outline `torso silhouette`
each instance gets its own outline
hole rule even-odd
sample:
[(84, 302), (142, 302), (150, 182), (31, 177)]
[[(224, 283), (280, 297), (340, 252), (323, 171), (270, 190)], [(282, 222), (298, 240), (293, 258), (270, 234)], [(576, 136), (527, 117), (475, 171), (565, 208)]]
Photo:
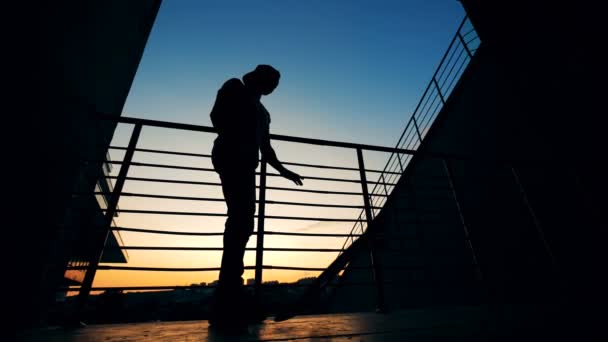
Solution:
[(218, 131), (218, 136), (215, 141), (212, 154), (216, 168), (220, 172), (227, 168), (233, 169), (254, 170), (258, 165), (260, 145), (263, 139), (268, 139), (270, 115), (260, 101), (250, 94), (241, 80), (234, 78), (225, 82), (217, 94), (216, 100), (210, 115), (213, 125)]

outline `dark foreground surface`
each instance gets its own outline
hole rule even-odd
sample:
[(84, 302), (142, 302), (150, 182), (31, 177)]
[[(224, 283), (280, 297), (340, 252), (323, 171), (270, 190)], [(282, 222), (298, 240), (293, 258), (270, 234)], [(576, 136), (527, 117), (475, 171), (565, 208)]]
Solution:
[[(106, 342), (117, 341), (309, 341), (433, 341), (437, 340), (456, 341), (531, 340), (537, 341), (570, 339), (572, 332), (565, 324), (547, 323), (547, 317), (552, 315), (530, 307), (517, 306), (494, 308), (479, 306), (398, 311), (385, 314), (369, 313), (357, 313), (302, 316), (278, 323), (268, 319), (263, 324), (250, 326), (248, 334), (230, 336), (210, 330), (207, 321), (187, 321), (97, 325), (92, 325), (74, 330), (68, 330), (61, 328), (49, 328), (32, 331), (17, 336), (19, 341), (102, 341)], [(586, 335), (584, 331), (579, 331), (579, 337)]]

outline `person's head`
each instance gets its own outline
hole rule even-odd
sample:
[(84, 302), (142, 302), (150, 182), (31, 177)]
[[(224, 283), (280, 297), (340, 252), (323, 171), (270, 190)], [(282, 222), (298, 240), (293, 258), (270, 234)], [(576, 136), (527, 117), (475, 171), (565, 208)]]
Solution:
[(258, 65), (254, 70), (248, 73), (243, 76), (243, 81), (246, 85), (262, 95), (269, 95), (277, 87), (279, 83), (280, 75), (279, 71), (269, 65)]

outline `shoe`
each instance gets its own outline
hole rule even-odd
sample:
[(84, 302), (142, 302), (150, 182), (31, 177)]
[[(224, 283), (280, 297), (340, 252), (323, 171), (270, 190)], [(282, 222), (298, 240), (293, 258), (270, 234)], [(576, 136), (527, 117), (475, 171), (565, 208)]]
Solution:
[(246, 321), (250, 324), (259, 324), (264, 322), (268, 316), (266, 312), (258, 306), (257, 307), (251, 308), (248, 312), (246, 316)]
[(248, 292), (244, 292), (242, 295), (242, 301), (244, 309), (244, 317), (247, 322), (251, 324), (258, 324), (263, 322), (268, 316), (267, 311), (265, 308), (254, 295)]
[(237, 311), (233, 309), (236, 303), (232, 303), (219, 300), (216, 298), (212, 304), (209, 319), (208, 319), (210, 331), (214, 331), (219, 333), (231, 335), (240, 335), (248, 333), (248, 323), (244, 313), (241, 311)]
[(237, 322), (225, 320), (215, 320), (209, 319), (209, 331), (213, 333), (218, 333), (218, 334), (234, 336), (239, 335), (247, 335), (250, 333), (249, 328), (247, 324), (243, 322)]

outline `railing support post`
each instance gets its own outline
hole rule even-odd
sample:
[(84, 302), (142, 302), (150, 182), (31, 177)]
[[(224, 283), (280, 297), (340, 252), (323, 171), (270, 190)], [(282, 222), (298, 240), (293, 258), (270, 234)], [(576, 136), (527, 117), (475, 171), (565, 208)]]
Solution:
[(395, 154), (397, 157), (400, 168), (401, 173), (402, 173), (404, 172), (404, 168), (399, 152), (396, 152)]
[(417, 133), (418, 138), (420, 143), (422, 142), (422, 138), (421, 133), (419, 129), (419, 127), (415, 118), (415, 116), (412, 116), (412, 120)]
[[(377, 312), (384, 312), (384, 294), (381, 276), (377, 256), (376, 256), (374, 244), (375, 244), (374, 234), (367, 233), (369, 234), (370, 262), (371, 263), (372, 275), (376, 288), (376, 296)], [(360, 173), (362, 190), (365, 209), (367, 228), (369, 233), (372, 222), (372, 212), (369, 197), (363, 154), (361, 148), (357, 148), (357, 153), (359, 169)]]
[(463, 46), (469, 57), (470, 58), (472, 58), (472, 54), (465, 41), (460, 32), (459, 30), (457, 33), (457, 35)]
[(433, 77), (432, 81), (434, 84), (437, 90), (439, 96), (441, 100), (442, 104), (445, 104), (445, 99), (443, 95), (435, 77)]
[(261, 291), (263, 271), (263, 262), (264, 240), (265, 207), (266, 177), (267, 179), (267, 162), (263, 157), (261, 163), (259, 192), (258, 215), (257, 240), (256, 249), (255, 286), (255, 295), (259, 302)]
[(77, 299), (76, 314), (75, 319), (80, 320), (82, 314), (85, 308), (92, 286), (105, 246), (108, 236), (111, 232), (113, 218), (117, 210), (118, 204), (133, 157), (142, 128), (142, 123), (137, 123), (134, 127), (118, 176), (105, 213), (103, 225), (100, 231), (96, 230), (94, 233), (95, 239), (91, 258), (87, 267), (84, 279)]
[(390, 192), (388, 192), (385, 180), (384, 174), (381, 174), (382, 183), (384, 188), (385, 193), (388, 199), (389, 193)]
[(540, 221), (537, 216), (530, 202), (524, 187), (514, 167), (511, 167), (511, 171), (515, 181), (522, 196), (522, 200), (532, 219), (538, 235), (538, 237), (542, 244), (546, 254), (549, 258), (553, 271), (557, 274), (559, 274), (559, 268), (555, 257), (543, 231)]
[(449, 186), (453, 195), (459, 216), (460, 220), (462, 224), (466, 242), (470, 250), (471, 255), (474, 266), (476, 270), (477, 276), (479, 280), (483, 280), (483, 274), (480, 266), (478, 262), (478, 258), (474, 249), (471, 241), (470, 234), (463, 212), (458, 194), (454, 183), (454, 179), (452, 171), (450, 166), (447, 160), (443, 159), (442, 161), (448, 180)]

